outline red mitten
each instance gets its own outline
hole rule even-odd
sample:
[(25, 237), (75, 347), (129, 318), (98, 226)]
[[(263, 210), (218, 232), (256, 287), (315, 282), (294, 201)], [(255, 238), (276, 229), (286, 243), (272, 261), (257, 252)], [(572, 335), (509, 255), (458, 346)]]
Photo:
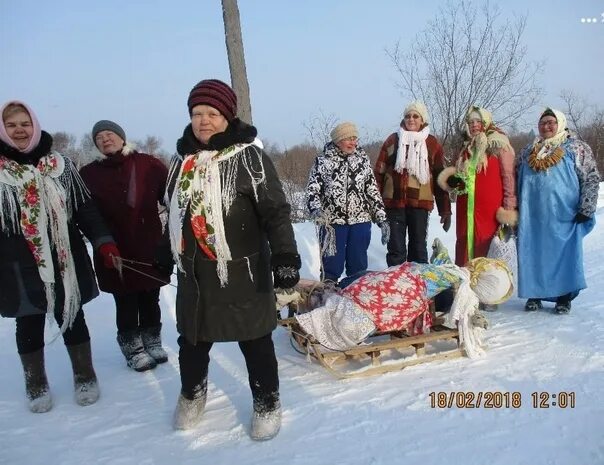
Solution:
[(113, 258), (114, 257), (120, 258), (121, 256), (116, 244), (112, 242), (102, 244), (99, 248), (98, 252), (101, 256), (105, 267), (111, 269), (115, 269)]

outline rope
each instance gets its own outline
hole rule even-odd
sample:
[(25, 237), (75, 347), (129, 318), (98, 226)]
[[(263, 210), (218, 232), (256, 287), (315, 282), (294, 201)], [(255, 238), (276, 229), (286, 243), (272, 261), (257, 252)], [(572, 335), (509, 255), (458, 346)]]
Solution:
[(122, 268), (125, 268), (129, 270), (137, 273), (146, 277), (162, 283), (164, 285), (168, 285), (177, 288), (177, 286), (168, 281), (165, 281), (154, 276), (141, 271), (124, 263), (125, 262), (147, 266), (153, 267), (153, 265), (148, 263), (122, 258), (124, 257), (115, 257), (114, 255), (113, 260), (121, 279), (123, 280), (122, 272)]

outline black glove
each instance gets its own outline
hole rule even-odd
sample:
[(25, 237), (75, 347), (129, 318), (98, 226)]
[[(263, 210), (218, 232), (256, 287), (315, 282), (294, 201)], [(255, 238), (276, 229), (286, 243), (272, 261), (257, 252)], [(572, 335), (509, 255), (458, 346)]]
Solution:
[(170, 275), (172, 274), (174, 265), (175, 264), (169, 244), (162, 244), (157, 247), (155, 251), (154, 258), (153, 266), (159, 271), (163, 274)]
[(301, 261), (299, 255), (295, 254), (279, 254), (272, 257), (274, 283), (274, 287), (284, 289), (289, 289), (294, 287), (298, 283), (300, 278), (298, 269), (301, 267)]
[(576, 223), (580, 224), (585, 222), (591, 219), (591, 217), (587, 216), (582, 213), (577, 213), (574, 220), (575, 220)]
[(460, 190), (464, 190), (465, 188), (465, 184), (463, 180), (457, 176), (453, 175), (448, 178), (447, 179), (447, 184), (450, 188)]

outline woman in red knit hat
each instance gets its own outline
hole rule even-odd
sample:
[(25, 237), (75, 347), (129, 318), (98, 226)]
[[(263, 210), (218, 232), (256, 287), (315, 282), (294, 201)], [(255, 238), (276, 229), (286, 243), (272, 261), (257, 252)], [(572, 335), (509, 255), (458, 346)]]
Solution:
[(189, 429), (197, 424), (204, 410), (207, 394), (209, 352), (214, 342), (237, 341), (245, 358), (253, 400), (251, 437), (257, 440), (270, 439), (278, 433), (281, 423), (281, 413), (277, 364), (271, 333), (276, 326), (274, 287), (291, 288), (298, 282), (300, 262), (290, 218), (290, 208), (273, 164), (263, 151), (256, 138), (256, 129), (236, 118), (237, 99), (232, 89), (221, 81), (213, 79), (199, 82), (190, 92), (188, 106), (191, 121), (176, 146), (181, 157), (175, 157), (169, 171), (167, 195), (169, 207), (169, 232), (172, 255), (178, 267), (178, 287), (176, 303), (180, 371), (182, 386), (174, 417), (174, 428)]

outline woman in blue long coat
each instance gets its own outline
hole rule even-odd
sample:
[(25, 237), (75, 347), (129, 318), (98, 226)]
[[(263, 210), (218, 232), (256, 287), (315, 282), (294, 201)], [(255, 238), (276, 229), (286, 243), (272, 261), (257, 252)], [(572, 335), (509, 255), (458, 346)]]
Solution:
[(566, 126), (566, 116), (561, 112), (548, 107), (541, 115), (538, 123), (539, 137), (522, 151), (518, 161), (518, 187), (519, 209), (518, 244), (518, 297), (528, 298), (524, 310), (534, 311), (542, 308), (542, 300), (555, 302), (555, 313), (566, 314), (571, 310), (571, 302), (586, 285), (583, 267), (582, 240), (594, 227), (600, 177), (591, 148), (584, 142), (572, 136)]

